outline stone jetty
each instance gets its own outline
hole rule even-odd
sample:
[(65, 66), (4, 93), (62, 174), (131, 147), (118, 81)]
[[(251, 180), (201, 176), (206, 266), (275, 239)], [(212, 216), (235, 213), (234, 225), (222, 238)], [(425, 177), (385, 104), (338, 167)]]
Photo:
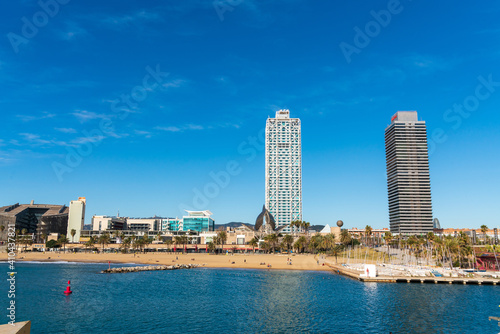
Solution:
[(195, 268), (199, 266), (198, 264), (178, 264), (174, 265), (151, 265), (145, 266), (123, 267), (119, 267), (103, 270), (102, 273), (126, 273), (133, 272), (148, 271), (169, 270), (184, 269), (188, 269)]

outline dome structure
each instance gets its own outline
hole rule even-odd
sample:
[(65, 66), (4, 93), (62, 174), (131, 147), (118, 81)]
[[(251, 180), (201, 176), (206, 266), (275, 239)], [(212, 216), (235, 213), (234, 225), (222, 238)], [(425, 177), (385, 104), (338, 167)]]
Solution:
[(343, 221), (342, 220), (338, 220), (336, 224), (337, 224), (338, 227), (342, 227), (343, 225)]

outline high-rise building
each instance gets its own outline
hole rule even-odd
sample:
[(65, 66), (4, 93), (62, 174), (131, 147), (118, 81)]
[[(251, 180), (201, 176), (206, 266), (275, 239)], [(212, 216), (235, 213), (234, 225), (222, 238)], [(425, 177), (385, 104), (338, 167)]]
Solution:
[[(83, 229), (85, 217), (85, 213), (86, 199), (85, 197), (79, 197), (78, 200), (70, 201), (68, 222), (67, 233), (66, 237), (72, 242), (79, 243), (80, 238), (80, 234)], [(71, 230), (75, 229), (75, 233), (74, 238), (71, 234)]]
[(431, 194), (426, 127), (425, 121), (418, 121), (417, 111), (398, 111), (391, 119), (391, 123), (385, 130), (386, 159), (390, 228), (391, 232), (406, 235), (420, 235), (433, 231)]
[[(289, 110), (280, 110), (276, 112), (275, 118), (268, 118), (266, 124), (266, 165), (265, 163), (266, 185), (265, 204), (270, 213), (274, 216), (277, 228), (281, 226), (288, 225), (295, 220), (302, 220), (302, 185), (301, 152), (301, 126), (300, 119), (296, 118), (290, 118)], [(283, 232), (291, 232), (290, 228), (286, 227)]]

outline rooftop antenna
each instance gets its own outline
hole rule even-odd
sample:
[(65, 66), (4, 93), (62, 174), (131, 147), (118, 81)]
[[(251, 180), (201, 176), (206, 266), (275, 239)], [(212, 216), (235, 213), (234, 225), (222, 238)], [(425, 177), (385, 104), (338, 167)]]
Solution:
[(117, 218), (119, 218), (119, 210), (118, 208)]

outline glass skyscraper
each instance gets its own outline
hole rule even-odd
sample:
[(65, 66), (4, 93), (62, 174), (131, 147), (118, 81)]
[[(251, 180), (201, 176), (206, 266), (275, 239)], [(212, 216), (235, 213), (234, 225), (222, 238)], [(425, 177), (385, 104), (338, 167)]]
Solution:
[[(289, 110), (278, 110), (276, 114), (275, 118), (268, 118), (266, 124), (266, 161), (265, 165), (266, 185), (265, 204), (270, 213), (274, 216), (276, 223), (276, 227), (288, 225), (295, 220), (302, 220), (302, 181), (301, 158), (301, 126), (300, 119), (296, 118), (290, 118)], [(283, 232), (291, 232), (290, 228), (285, 228)]]
[(428, 156), (427, 135), (425, 121), (419, 121), (416, 111), (399, 111), (392, 117), (390, 125), (385, 129), (386, 158), (390, 228), (391, 232), (406, 235), (421, 235), (433, 231), (432, 206)]

